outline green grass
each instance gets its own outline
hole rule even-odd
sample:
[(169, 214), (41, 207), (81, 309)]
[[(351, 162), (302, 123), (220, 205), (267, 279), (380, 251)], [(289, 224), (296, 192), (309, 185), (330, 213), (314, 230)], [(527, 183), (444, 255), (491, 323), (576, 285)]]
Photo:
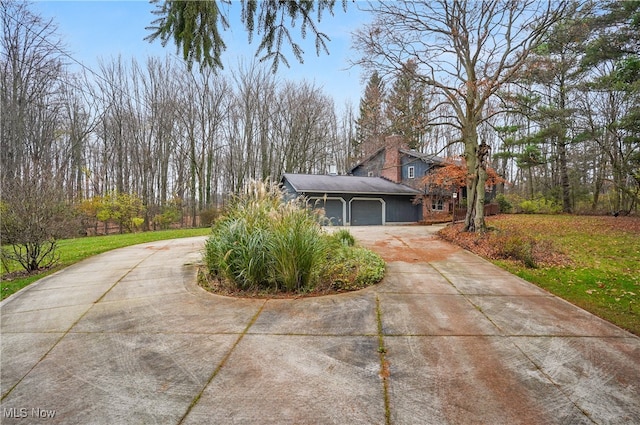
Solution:
[[(211, 234), (211, 228), (194, 228), (192, 229), (182, 229), (103, 236), (88, 237), (60, 240), (58, 244), (58, 252), (61, 258), (56, 266), (40, 273), (8, 280), (2, 280), (1, 295), (3, 299), (37, 280), (63, 268), (89, 257), (114, 249), (147, 242), (195, 236), (205, 236)], [(9, 270), (1, 269), (2, 274), (19, 270), (18, 264), (11, 264)]]
[(586, 217), (578, 216), (504, 215), (488, 220), (489, 225), (500, 229), (517, 228), (519, 232), (535, 238), (551, 240), (554, 246), (565, 253), (571, 260), (571, 264), (562, 266), (545, 266), (537, 268), (528, 268), (518, 262), (502, 260), (493, 260), (496, 264), (570, 302), (640, 336), (640, 219), (628, 217)]

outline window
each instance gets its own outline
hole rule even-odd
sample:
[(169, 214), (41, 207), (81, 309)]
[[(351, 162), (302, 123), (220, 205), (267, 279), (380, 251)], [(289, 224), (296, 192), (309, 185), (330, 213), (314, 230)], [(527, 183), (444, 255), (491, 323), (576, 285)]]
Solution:
[(408, 178), (411, 179), (415, 178), (415, 167), (413, 166), (409, 166), (407, 170), (408, 172)]
[(437, 199), (439, 200), (433, 200), (432, 203), (432, 210), (442, 211), (444, 208), (444, 204), (442, 199)]

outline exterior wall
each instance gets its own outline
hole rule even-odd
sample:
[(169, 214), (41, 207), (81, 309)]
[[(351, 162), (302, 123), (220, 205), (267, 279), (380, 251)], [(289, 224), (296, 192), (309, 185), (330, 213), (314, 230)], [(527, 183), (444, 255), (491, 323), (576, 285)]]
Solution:
[(356, 176), (365, 177), (371, 176), (374, 177), (380, 177), (382, 168), (384, 164), (385, 154), (384, 150), (381, 150), (366, 162), (359, 165), (352, 170), (352, 175)]
[[(327, 195), (327, 199), (333, 200), (342, 199), (346, 203), (345, 220), (344, 225), (351, 225), (351, 212), (352, 200), (367, 200), (382, 199), (384, 206), (383, 210), (385, 213), (385, 224), (402, 223), (415, 223), (422, 220), (422, 206), (413, 204), (413, 195), (374, 195), (364, 194), (342, 193), (337, 194), (333, 193)], [(304, 195), (313, 200), (324, 198), (325, 193), (309, 193)]]
[(421, 205), (413, 205), (413, 196), (390, 196), (385, 197), (386, 205), (386, 221), (389, 223), (402, 223), (417, 222), (422, 219), (421, 209)]
[[(421, 160), (403, 153), (401, 158), (402, 170), (402, 183), (409, 185), (412, 187), (417, 187), (422, 177), (424, 177), (432, 167), (432, 164), (428, 164)], [(414, 166), (415, 177), (412, 179), (409, 178), (409, 167)]]
[(283, 178), (282, 186), (284, 190), (285, 194), (285, 197), (289, 200), (298, 196), (298, 194), (293, 188), (288, 180), (284, 179)]

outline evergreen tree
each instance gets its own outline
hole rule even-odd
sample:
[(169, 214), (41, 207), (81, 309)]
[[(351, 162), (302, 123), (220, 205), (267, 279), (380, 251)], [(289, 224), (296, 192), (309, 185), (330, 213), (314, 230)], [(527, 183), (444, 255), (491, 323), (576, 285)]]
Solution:
[(603, 12), (588, 21), (590, 33), (595, 34), (587, 45), (582, 65), (585, 70), (604, 70), (591, 86), (596, 91), (608, 93), (611, 98), (615, 98), (615, 109), (621, 112), (616, 116), (611, 116), (605, 128), (594, 131), (594, 136), (611, 164), (613, 185), (613, 210), (629, 213), (640, 201), (640, 1), (618, 1), (610, 0), (602, 5)]
[(360, 99), (360, 105), (359, 109), (360, 115), (356, 122), (356, 136), (355, 145), (352, 150), (357, 158), (361, 158), (372, 153), (383, 145), (384, 138), (387, 133), (387, 123), (384, 112), (385, 92), (384, 83), (379, 74), (375, 71), (370, 78), (365, 90), (364, 96)]
[(405, 140), (411, 149), (421, 150), (423, 147), (423, 136), (425, 132), (427, 120), (425, 86), (417, 76), (417, 64), (415, 60), (409, 60), (403, 66), (394, 83), (388, 98), (388, 103), (386, 114), (390, 123), (389, 133), (403, 135)]
[[(545, 42), (539, 46), (530, 57), (523, 74), (523, 80), (538, 87), (543, 95), (541, 100), (528, 117), (538, 125), (538, 131), (524, 141), (525, 151), (518, 162), (522, 168), (531, 170), (532, 166), (539, 165), (540, 150), (535, 145), (547, 144), (554, 162), (553, 185), (561, 190), (555, 195), (562, 204), (563, 211), (568, 213), (573, 211), (569, 173), (569, 150), (574, 138), (579, 132), (574, 125), (578, 111), (574, 100), (576, 91), (580, 90), (585, 71), (579, 66), (584, 52), (584, 41), (588, 35), (588, 27), (583, 23), (591, 11), (589, 5), (583, 6), (576, 5), (570, 17), (558, 22), (549, 29)], [(530, 162), (531, 152), (536, 152), (534, 164)]]
[[(201, 67), (222, 68), (221, 55), (226, 48), (221, 32), (230, 26), (227, 15), (221, 5), (229, 5), (231, 1), (225, 0), (190, 1), (179, 0), (151, 0), (158, 5), (154, 12), (158, 17), (148, 29), (153, 32), (145, 39), (152, 41), (159, 38), (164, 46), (172, 39), (191, 68), (194, 61), (199, 62)], [(314, 35), (317, 55), (322, 51), (329, 53), (325, 42), (330, 41), (328, 36), (320, 31), (316, 24), (321, 18), (323, 12), (327, 10), (332, 14), (336, 0), (301, 0), (291, 1), (263, 0), (241, 0), (242, 8), (241, 19), (251, 43), (254, 33), (262, 36), (256, 55), (263, 54), (261, 60), (271, 60), (274, 73), (281, 61), (288, 67), (288, 62), (282, 51), (283, 44), (289, 44), (296, 59), (302, 63), (304, 51), (295, 41), (288, 26), (284, 23), (288, 18), (292, 29), (299, 20), (301, 37), (305, 38), (308, 30)], [(346, 0), (343, 0), (343, 9), (346, 10)]]

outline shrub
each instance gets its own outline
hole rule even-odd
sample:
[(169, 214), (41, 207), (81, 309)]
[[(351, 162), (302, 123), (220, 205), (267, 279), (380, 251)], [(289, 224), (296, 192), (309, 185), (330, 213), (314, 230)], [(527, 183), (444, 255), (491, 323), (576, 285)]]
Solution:
[(170, 228), (171, 224), (178, 223), (182, 220), (182, 201), (180, 198), (174, 197), (162, 209), (162, 213), (158, 214), (154, 216), (152, 221), (154, 225), (154, 230), (157, 226), (158, 228), (165, 230)]
[(216, 221), (212, 229), (212, 236), (206, 241), (204, 257), (210, 276), (227, 279), (227, 287), (244, 291), (285, 291), (289, 292), (312, 291), (319, 288), (350, 289), (365, 286), (380, 280), (384, 271), (384, 263), (381, 258), (367, 250), (353, 247), (355, 240), (347, 230), (339, 231), (332, 235), (326, 234), (321, 227), (319, 213), (308, 205), (305, 199), (295, 199), (284, 202), (282, 193), (277, 186), (259, 182), (250, 184), (245, 192), (233, 200), (225, 216)]
[(532, 239), (528, 239), (518, 235), (510, 234), (505, 237), (501, 244), (496, 245), (499, 251), (499, 255), (505, 258), (520, 261), (528, 268), (536, 268), (537, 264), (534, 257), (534, 249), (535, 241)]
[(200, 211), (199, 215), (200, 219), (200, 226), (205, 227), (209, 227), (213, 225), (216, 220), (220, 217), (221, 213), (220, 209), (214, 208), (211, 208)]
[(355, 246), (355, 239), (351, 233), (346, 229), (341, 229), (332, 234), (331, 237), (334, 241), (342, 245), (347, 246)]
[(331, 254), (328, 259), (323, 265), (321, 272), (323, 279), (323, 285), (331, 289), (339, 291), (344, 290), (354, 290), (363, 288), (379, 282), (384, 277), (385, 265), (384, 260), (378, 255), (367, 249), (359, 247), (348, 247), (340, 244), (336, 249), (331, 251)]
[(539, 198), (541, 199), (527, 200), (520, 202), (519, 207), (520, 212), (527, 214), (556, 214), (561, 212), (562, 208), (553, 201), (543, 198)]
[(513, 206), (505, 196), (504, 194), (500, 194), (496, 196), (496, 201), (499, 207), (500, 212), (503, 213), (511, 213), (513, 209)]
[(64, 200), (64, 194), (57, 182), (51, 181), (41, 182), (34, 178), (21, 181), (17, 180), (8, 182), (2, 188), (2, 199), (0, 203), (0, 233), (3, 245), (0, 249), (0, 259), (6, 270), (13, 264), (17, 264), (27, 272), (32, 272), (50, 267), (56, 264), (60, 258), (57, 252), (57, 240), (62, 237), (70, 235), (76, 236), (78, 223), (74, 215), (74, 211)]
[(317, 276), (313, 272), (315, 264), (325, 255), (326, 242), (315, 212), (303, 202), (296, 200), (282, 202), (282, 194), (276, 186), (258, 182), (250, 183), (244, 194), (234, 199), (227, 215), (214, 224), (212, 237), (207, 241), (205, 259), (211, 273), (231, 280), (244, 290), (275, 290), (284, 289), (288, 291), (300, 290), (314, 285)]

